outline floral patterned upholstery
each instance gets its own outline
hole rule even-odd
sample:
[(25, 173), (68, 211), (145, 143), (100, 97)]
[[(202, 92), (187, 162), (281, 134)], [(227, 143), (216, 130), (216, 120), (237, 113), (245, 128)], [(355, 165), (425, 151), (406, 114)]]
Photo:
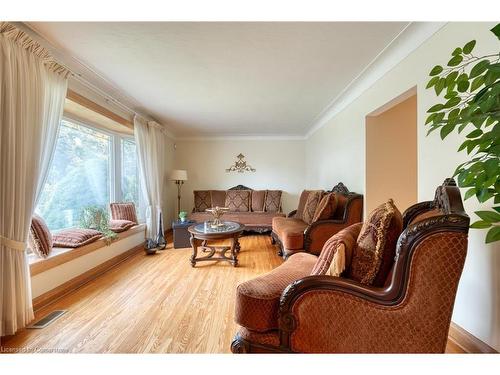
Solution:
[(250, 190), (227, 190), (225, 205), (230, 211), (235, 212), (246, 212), (250, 211)]

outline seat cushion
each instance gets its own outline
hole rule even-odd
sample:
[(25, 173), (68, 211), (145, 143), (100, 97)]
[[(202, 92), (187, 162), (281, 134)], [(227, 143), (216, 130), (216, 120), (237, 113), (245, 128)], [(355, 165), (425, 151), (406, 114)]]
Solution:
[(195, 190), (194, 192), (193, 190), (194, 198), (194, 210), (197, 212), (204, 212), (207, 208), (211, 208), (211, 192), (207, 190), (199, 191)]
[(305, 222), (300, 219), (292, 218), (278, 217), (274, 217), (272, 224), (273, 232), (277, 235), (285, 249), (294, 250), (304, 249), (304, 230), (309, 226)]
[(265, 199), (264, 210), (267, 212), (277, 212), (281, 210), (281, 201), (282, 191), (280, 190), (267, 190)]
[(319, 220), (326, 220), (331, 218), (336, 211), (337, 203), (337, 198), (335, 193), (329, 193), (323, 196), (323, 197), (317, 206), (315, 213), (311, 222), (315, 222)]
[(82, 246), (93, 242), (102, 237), (102, 233), (96, 230), (91, 229), (77, 228), (72, 228), (68, 229), (62, 230), (53, 235), (53, 247), (63, 247), (74, 248)]
[(379, 286), (383, 286), (394, 261), (397, 241), (402, 231), (402, 216), (399, 210), (395, 206), (391, 198), (389, 201), (379, 206), (374, 210), (370, 214), (363, 224), (353, 252), (353, 256), (351, 266), (348, 277), (364, 284)]
[(135, 223), (129, 220), (113, 220), (113, 219), (109, 221), (109, 225), (108, 226), (110, 230), (116, 233), (124, 232), (125, 231), (136, 225)]
[(261, 332), (278, 328), (278, 313), (280, 297), (285, 288), (292, 282), (309, 275), (317, 259), (314, 255), (306, 253), (299, 253), (293, 255), (284, 263), (270, 272), (254, 279), (239, 284), (237, 288), (235, 321), (240, 325), (252, 330)]
[(53, 239), (50, 231), (44, 220), (39, 215), (33, 215), (30, 228), (28, 244), (32, 251), (38, 256), (42, 258), (46, 258), (50, 253), (52, 249), (53, 245)]
[(137, 224), (138, 223), (135, 206), (134, 202), (124, 202), (122, 203), (110, 203), (110, 207), (112, 219), (119, 220), (128, 220), (133, 222)]
[(302, 219), (305, 223), (310, 224), (313, 222), (313, 219), (318, 205), (321, 200), (323, 195), (323, 191), (313, 191), (309, 193), (308, 198), (305, 205), (302, 217)]
[(253, 212), (262, 212), (264, 211), (264, 207), (266, 196), (266, 190), (253, 190), (251, 193), (251, 207)]
[(229, 208), (230, 211), (235, 212), (246, 212), (250, 211), (250, 198), (251, 190), (228, 190), (226, 194), (225, 207)]

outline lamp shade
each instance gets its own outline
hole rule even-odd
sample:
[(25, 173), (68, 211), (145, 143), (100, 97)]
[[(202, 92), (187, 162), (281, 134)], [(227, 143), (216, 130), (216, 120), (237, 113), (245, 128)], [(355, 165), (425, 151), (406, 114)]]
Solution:
[(172, 170), (171, 174), (170, 175), (170, 179), (176, 181), (185, 181), (188, 179), (187, 176), (187, 171), (185, 170)]

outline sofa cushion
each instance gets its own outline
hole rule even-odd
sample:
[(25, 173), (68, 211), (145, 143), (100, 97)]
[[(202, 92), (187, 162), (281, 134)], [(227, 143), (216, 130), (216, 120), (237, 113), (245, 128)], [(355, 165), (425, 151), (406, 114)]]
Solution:
[(226, 190), (211, 190), (211, 207), (225, 207), (226, 194)]
[(267, 190), (265, 200), (264, 210), (267, 212), (279, 212), (281, 208), (281, 201), (282, 191), (280, 190)]
[(310, 191), (308, 190), (303, 190), (300, 196), (298, 205), (295, 216), (293, 217), (300, 219), (304, 218), (303, 217), (303, 213), (305, 205), (307, 201), (308, 196)]
[(198, 212), (204, 212), (207, 208), (211, 208), (211, 200), (212, 200), (210, 191), (206, 190), (200, 191), (196, 190), (192, 193), (194, 193), (194, 210)]
[(273, 231), (279, 238), (283, 245), (284, 249), (295, 250), (299, 250), (304, 248), (304, 230), (309, 226), (305, 222), (300, 219), (292, 218), (278, 217), (274, 217), (272, 223)]
[[(356, 245), (356, 241), (361, 230), (362, 223), (358, 223), (347, 227), (331, 237), (325, 244), (311, 273), (311, 275), (324, 275), (339, 276), (346, 269), (348, 269), (351, 263), (353, 250)], [(343, 251), (343, 256), (339, 256), (339, 250)], [(333, 268), (339, 271), (337, 272), (333, 272)], [(342, 264), (343, 262), (343, 267), (338, 267)]]
[(329, 193), (324, 195), (318, 205), (316, 209), (313, 217), (312, 222), (315, 222), (319, 220), (326, 220), (331, 218), (335, 212), (337, 205), (337, 195), (334, 193)]
[(313, 222), (314, 214), (315, 216), (316, 209), (323, 195), (323, 191), (311, 191), (308, 195), (308, 197), (305, 205), (304, 210), (302, 217), (302, 219), (305, 223), (310, 224)]
[(251, 193), (251, 203), (252, 211), (255, 212), (261, 212), (265, 211), (264, 208), (265, 201), (266, 197), (266, 190), (253, 190)]
[(90, 243), (95, 241), (101, 237), (102, 233), (96, 230), (91, 229), (77, 228), (72, 228), (68, 229), (62, 230), (53, 235), (53, 247), (65, 247), (74, 248), (82, 246)]
[(109, 221), (109, 225), (108, 226), (110, 230), (116, 233), (124, 232), (125, 231), (137, 224), (129, 220), (115, 220), (113, 219)]
[(383, 286), (392, 265), (395, 254), (397, 240), (402, 231), (402, 215), (391, 200), (379, 206), (371, 213), (363, 224), (353, 253), (353, 257), (348, 277), (364, 284), (379, 286)]
[(38, 256), (42, 258), (46, 258), (50, 253), (52, 249), (53, 245), (53, 240), (52, 235), (48, 227), (43, 219), (39, 216), (35, 214), (32, 218), (29, 234), (28, 244), (32, 251)]
[(268, 273), (240, 284), (237, 286), (235, 321), (240, 325), (252, 330), (260, 332), (278, 328), (278, 314), (280, 297), (285, 288), (294, 281), (309, 275), (318, 257), (305, 253), (299, 253), (293, 255), (283, 264)]
[(135, 206), (134, 202), (125, 202), (121, 203), (111, 203), (110, 205), (111, 215), (112, 219), (119, 220), (128, 220), (133, 222), (137, 224), (138, 223)]
[(246, 212), (250, 211), (250, 196), (251, 190), (228, 190), (226, 196), (225, 205), (230, 211), (237, 212)]

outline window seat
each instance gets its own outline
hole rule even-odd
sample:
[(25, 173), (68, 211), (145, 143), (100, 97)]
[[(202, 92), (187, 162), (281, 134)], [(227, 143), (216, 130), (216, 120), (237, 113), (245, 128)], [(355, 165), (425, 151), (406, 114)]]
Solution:
[[(105, 239), (101, 238), (89, 244), (75, 248), (66, 248), (54, 247), (47, 258), (41, 258), (33, 253), (28, 254), (28, 260), (30, 267), (31, 276), (41, 273), (77, 258), (97, 250), (110, 245)], [(123, 232), (117, 233), (117, 237), (111, 243), (115, 243), (134, 234), (141, 232), (145, 232), (146, 226), (145, 224), (138, 224)]]

